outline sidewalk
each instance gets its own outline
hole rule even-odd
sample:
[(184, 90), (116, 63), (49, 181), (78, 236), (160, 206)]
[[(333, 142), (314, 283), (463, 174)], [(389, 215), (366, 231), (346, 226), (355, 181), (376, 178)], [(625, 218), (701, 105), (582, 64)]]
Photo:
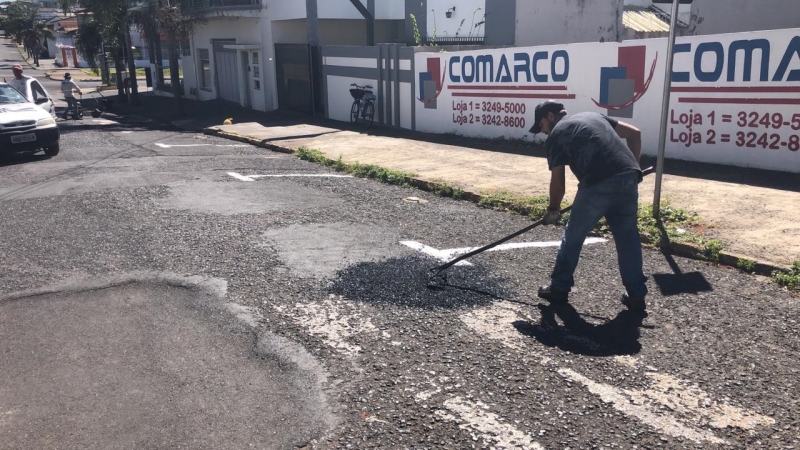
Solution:
[[(432, 135), (401, 130), (375, 128), (368, 130), (345, 123), (290, 113), (259, 113), (222, 102), (187, 102), (186, 110), (192, 112), (189, 119), (171, 122), (179, 127), (197, 130), (207, 127), (210, 133), (239, 137), (292, 151), (302, 147), (321, 150), (328, 158), (379, 165), (391, 169), (415, 173), (419, 179), (432, 182), (444, 182), (478, 194), (508, 191), (520, 195), (548, 195), (549, 173), (543, 149), (539, 146), (445, 135)], [(800, 259), (800, 182), (800, 175), (672, 160), (667, 159), (662, 194), (671, 205), (696, 212), (707, 227), (703, 232), (704, 238), (721, 240), (725, 252), (738, 254), (754, 260), (786, 265)], [(640, 187), (641, 202), (652, 203), (655, 177), (648, 177)], [(577, 182), (568, 170), (566, 201), (570, 201), (576, 192)], [(220, 125), (227, 116), (234, 119), (234, 125)], [(655, 164), (650, 158), (643, 158), (643, 166)], [(156, 107), (162, 114), (171, 108)]]

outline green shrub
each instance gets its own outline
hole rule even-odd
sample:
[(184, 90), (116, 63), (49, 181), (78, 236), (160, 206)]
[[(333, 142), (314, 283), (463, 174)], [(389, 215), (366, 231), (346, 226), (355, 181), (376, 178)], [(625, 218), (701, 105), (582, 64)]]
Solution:
[(713, 262), (718, 262), (719, 260), (720, 253), (722, 249), (722, 244), (717, 240), (711, 240), (704, 243), (704, 250), (698, 257), (705, 260)]
[(775, 282), (782, 286), (786, 287), (791, 290), (800, 290), (800, 261), (794, 261), (791, 268), (787, 271), (781, 272), (777, 271), (773, 273), (772, 277)]
[(750, 260), (745, 258), (740, 258), (737, 262), (737, 267), (741, 270), (748, 273), (752, 273), (754, 271), (755, 265), (755, 261)]

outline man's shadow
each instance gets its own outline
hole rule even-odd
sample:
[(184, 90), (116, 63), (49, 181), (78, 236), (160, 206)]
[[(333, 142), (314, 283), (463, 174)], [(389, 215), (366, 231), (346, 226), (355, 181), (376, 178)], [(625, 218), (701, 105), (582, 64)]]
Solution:
[[(569, 304), (554, 303), (547, 305), (539, 303), (538, 307), (542, 313), (542, 317), (539, 323), (535, 324), (525, 321), (517, 321), (512, 324), (520, 333), (534, 338), (542, 344), (576, 354), (591, 356), (600, 356), (633, 355), (639, 353), (641, 349), (639, 328), (654, 328), (650, 326), (644, 326), (643, 321), (647, 316), (647, 312), (634, 312), (626, 310), (619, 313), (615, 318), (600, 325), (596, 325), (586, 322), (576, 310)], [(561, 319), (563, 326), (557, 322), (556, 317)]]

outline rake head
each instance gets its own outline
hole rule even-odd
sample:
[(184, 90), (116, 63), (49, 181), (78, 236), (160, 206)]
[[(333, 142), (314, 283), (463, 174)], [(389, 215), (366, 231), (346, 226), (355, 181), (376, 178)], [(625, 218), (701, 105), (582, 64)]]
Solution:
[(435, 290), (443, 290), (447, 285), (447, 271), (435, 268), (430, 271), (430, 273), (427, 288)]

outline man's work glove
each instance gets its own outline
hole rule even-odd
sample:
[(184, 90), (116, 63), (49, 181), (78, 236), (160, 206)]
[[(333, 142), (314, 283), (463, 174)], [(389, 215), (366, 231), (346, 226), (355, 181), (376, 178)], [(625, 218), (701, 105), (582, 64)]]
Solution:
[(555, 224), (559, 221), (561, 214), (560, 209), (553, 210), (548, 208), (545, 213), (543, 219), (543, 223), (546, 225), (550, 225)]

